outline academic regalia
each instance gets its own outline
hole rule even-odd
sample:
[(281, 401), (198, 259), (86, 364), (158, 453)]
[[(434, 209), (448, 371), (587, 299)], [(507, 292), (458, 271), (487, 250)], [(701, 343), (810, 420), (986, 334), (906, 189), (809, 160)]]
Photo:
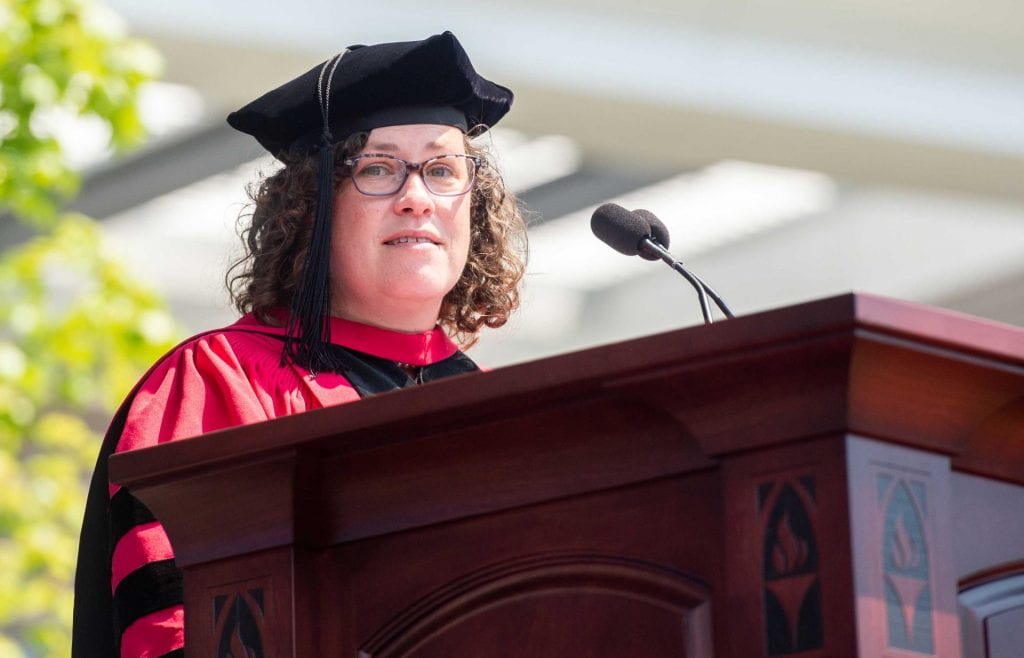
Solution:
[(76, 585), (75, 656), (117, 656), (116, 641), (121, 637), (121, 655), (135, 656), (162, 647), (154, 656), (173, 654), (183, 646), (181, 572), (173, 564), (173, 551), (160, 524), (142, 503), (125, 490), (106, 482), (106, 460), (111, 454), (342, 403), (371, 395), (478, 369), (474, 363), (464, 355), (440, 328), (420, 334), (403, 334), (331, 317), (332, 349), (345, 364), (339, 373), (319, 373), (315, 378), (302, 366), (280, 364), (284, 328), (267, 327), (248, 315), (229, 327), (190, 338), (153, 366), (122, 406), (105, 438), (92, 483), (82, 537)]
[[(448, 32), (424, 40), (351, 47), (315, 68), (250, 103), (227, 117), (233, 127), (252, 136), (279, 160), (305, 154), (318, 158), (318, 194), (310, 243), (290, 309), (282, 313), (285, 328), (267, 327), (248, 315), (233, 326), (191, 338), (157, 363), (135, 388), (115, 416), (101, 448), (86, 507), (76, 577), (73, 655), (77, 658), (150, 655), (182, 655), (181, 572), (174, 566), (172, 548), (154, 516), (127, 492), (108, 484), (107, 461), (110, 454), (350, 401), (369, 395), (476, 369), (439, 327), (425, 334), (407, 335), (332, 318), (329, 281), (335, 146), (353, 132), (404, 124), (454, 125), (462, 130), (493, 126), (509, 109), (513, 93), (477, 74), (457, 39)], [(419, 368), (415, 382), (398, 362)]]

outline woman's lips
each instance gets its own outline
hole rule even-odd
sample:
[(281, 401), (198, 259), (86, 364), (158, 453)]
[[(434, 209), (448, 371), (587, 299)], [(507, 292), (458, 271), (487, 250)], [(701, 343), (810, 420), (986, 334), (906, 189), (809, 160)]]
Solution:
[(405, 244), (438, 244), (438, 242), (432, 238), (421, 236), (402, 236), (384, 242), (385, 245), (393, 246)]

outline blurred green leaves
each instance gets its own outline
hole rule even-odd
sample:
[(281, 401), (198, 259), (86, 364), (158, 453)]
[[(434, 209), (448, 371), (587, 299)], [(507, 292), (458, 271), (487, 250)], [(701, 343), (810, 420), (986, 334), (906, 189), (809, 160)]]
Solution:
[(22, 646), (27, 655), (67, 655), (76, 546), (87, 482), (100, 439), (81, 414), (102, 423), (147, 365), (169, 347), (174, 338), (173, 324), (156, 296), (133, 282), (103, 249), (97, 225), (83, 216), (67, 215), (57, 222), (52, 231), (0, 256), (0, 452), (0, 564), (0, 635)]
[(85, 490), (101, 438), (98, 432), (141, 372), (175, 341), (176, 329), (159, 298), (134, 281), (103, 245), (97, 224), (89, 218), (60, 210), (78, 189), (79, 176), (67, 162), (54, 124), (60, 119), (87, 117), (107, 125), (114, 148), (132, 146), (145, 136), (136, 105), (140, 85), (158, 73), (161, 60), (147, 44), (126, 37), (120, 19), (96, 0), (0, 0), (0, 217), (29, 224), (38, 232), (32, 240), (0, 253), (0, 641), (0, 656), (67, 656), (70, 652), (72, 585)]
[(0, 4), (0, 211), (10, 211), (23, 219), (43, 226), (56, 220), (61, 205), (77, 191), (78, 177), (66, 164), (52, 126), (56, 117), (97, 116), (109, 125), (112, 145), (121, 148), (138, 143), (145, 135), (135, 102), (140, 85), (159, 73), (160, 58), (148, 45), (125, 36), (121, 20), (103, 5), (91, 0), (6, 0)]

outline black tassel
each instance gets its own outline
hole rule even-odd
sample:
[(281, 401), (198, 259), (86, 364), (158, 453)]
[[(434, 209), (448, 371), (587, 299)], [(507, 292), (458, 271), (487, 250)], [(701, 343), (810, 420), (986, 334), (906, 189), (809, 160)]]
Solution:
[(341, 365), (328, 347), (330, 343), (330, 266), (331, 232), (333, 214), (334, 146), (330, 132), (325, 130), (322, 136), (319, 152), (318, 193), (312, 233), (302, 277), (293, 299), (285, 343), (283, 360), (290, 359), (313, 374), (337, 371)]

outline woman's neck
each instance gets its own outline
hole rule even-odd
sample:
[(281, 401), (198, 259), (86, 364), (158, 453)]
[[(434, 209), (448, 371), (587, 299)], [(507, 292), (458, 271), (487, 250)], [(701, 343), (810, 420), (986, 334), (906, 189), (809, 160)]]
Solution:
[(433, 330), (437, 324), (439, 305), (432, 308), (418, 308), (405, 305), (392, 309), (385, 305), (377, 304), (371, 309), (356, 307), (343, 302), (333, 304), (331, 315), (347, 320), (383, 329), (404, 333), (415, 334), (427, 332)]

